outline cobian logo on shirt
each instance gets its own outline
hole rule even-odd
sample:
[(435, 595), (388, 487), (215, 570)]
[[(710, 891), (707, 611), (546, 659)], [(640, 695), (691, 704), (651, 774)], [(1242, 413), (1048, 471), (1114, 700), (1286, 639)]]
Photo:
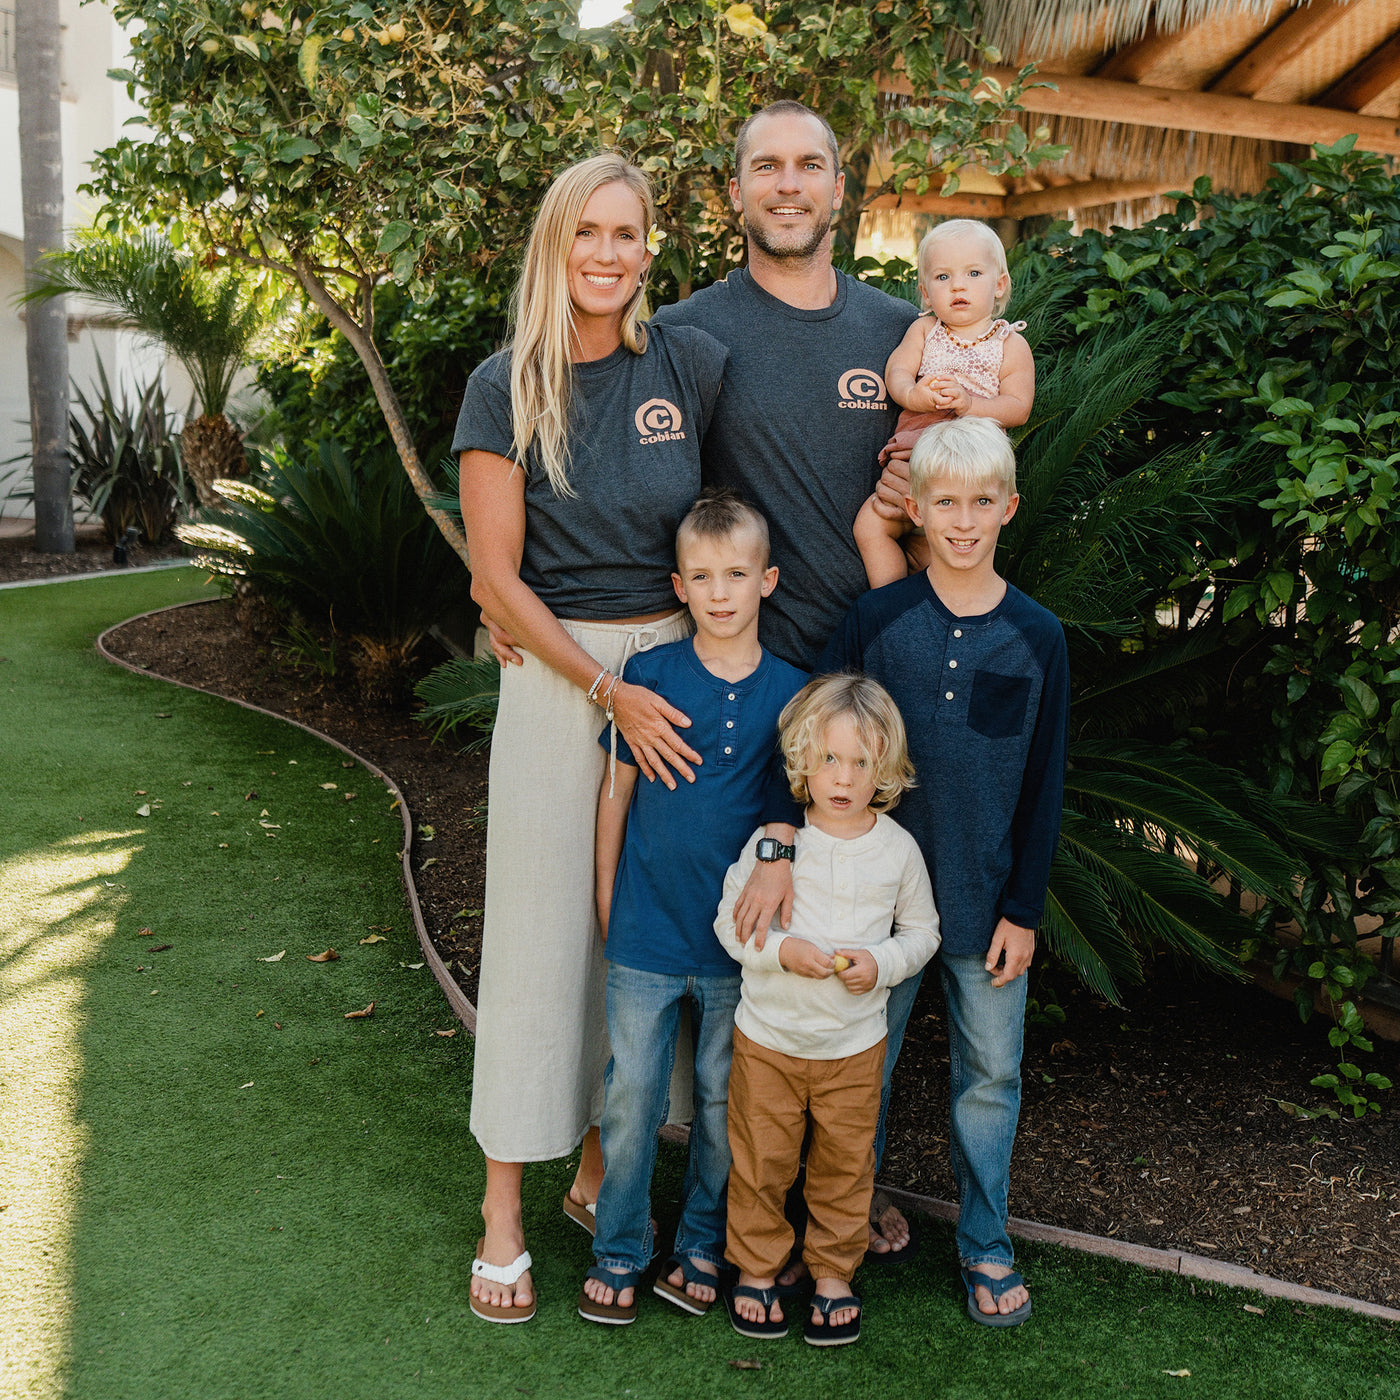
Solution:
[(839, 403), (837, 408), (848, 409), (886, 410), (888, 406), (886, 385), (880, 374), (864, 368), (853, 368), (842, 374), (838, 382)]
[(681, 411), (671, 402), (662, 398), (655, 398), (647, 401), (638, 408), (634, 416), (634, 424), (639, 434), (639, 443), (643, 445), (686, 439)]

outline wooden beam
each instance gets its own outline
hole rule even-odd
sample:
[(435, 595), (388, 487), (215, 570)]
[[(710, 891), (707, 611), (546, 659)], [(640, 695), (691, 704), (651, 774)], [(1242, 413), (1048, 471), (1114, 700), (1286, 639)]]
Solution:
[[(1315, 106), (1269, 103), (1252, 99), (1159, 88), (1095, 78), (1066, 76), (1043, 71), (1036, 78), (1057, 86), (1028, 88), (1021, 96), (1020, 107), (1029, 112), (1245, 137), (1306, 145), (1331, 144), (1348, 134), (1356, 135), (1358, 149), (1400, 156), (1400, 121)], [(883, 75), (879, 85), (888, 92), (910, 95), (913, 90), (903, 72)], [(984, 72), (1006, 87), (1017, 79), (1017, 70), (993, 67)]]
[(1374, 51), (1354, 69), (1345, 75), (1330, 89), (1316, 100), (1319, 106), (1357, 111), (1369, 104), (1400, 80), (1400, 34), (1396, 34)]
[(1357, 8), (1346, 0), (1312, 0), (1308, 6), (1290, 12), (1227, 70), (1213, 81), (1207, 90), (1221, 95), (1252, 96), (1262, 89), (1270, 80), (1348, 13), (1355, 13)]
[(863, 207), (869, 210), (892, 210), (907, 213), (927, 213), (943, 217), (994, 218), (1004, 216), (1005, 196), (955, 193), (949, 196), (944, 196), (932, 190), (923, 195), (911, 194), (887, 194), (876, 197)]
[(1004, 202), (1004, 213), (1007, 217), (1022, 218), (1150, 197), (1183, 187), (1183, 181), (1096, 179), (1038, 191), (1006, 196)]
[(1188, 44), (1195, 42), (1200, 23), (1165, 33), (1158, 30), (1154, 21), (1149, 21), (1147, 32), (1138, 40), (1124, 46), (1111, 54), (1094, 72), (1092, 76), (1103, 79), (1138, 82), (1160, 63), (1170, 60)]

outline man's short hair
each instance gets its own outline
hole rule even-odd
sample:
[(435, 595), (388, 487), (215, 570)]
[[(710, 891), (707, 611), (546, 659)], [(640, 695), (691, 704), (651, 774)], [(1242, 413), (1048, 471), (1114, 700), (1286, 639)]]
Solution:
[(910, 458), (910, 493), (916, 501), (921, 501), (932, 482), (946, 478), (965, 488), (994, 484), (1003, 490), (1008, 501), (1017, 492), (1015, 454), (1007, 434), (995, 421), (984, 417), (964, 416), (933, 424), (918, 437)]
[(721, 540), (745, 529), (752, 530), (761, 541), (764, 569), (768, 563), (770, 547), (769, 526), (763, 514), (740, 494), (731, 488), (711, 488), (704, 489), (678, 527), (676, 537), (677, 558), (685, 541), (698, 538)]
[(753, 125), (762, 118), (769, 115), (808, 116), (819, 122), (824, 131), (832, 160), (834, 174), (839, 175), (841, 171), (838, 142), (833, 129), (825, 117), (799, 101), (791, 99), (779, 99), (749, 116), (740, 127), (735, 139), (733, 173), (737, 178), (741, 173)]

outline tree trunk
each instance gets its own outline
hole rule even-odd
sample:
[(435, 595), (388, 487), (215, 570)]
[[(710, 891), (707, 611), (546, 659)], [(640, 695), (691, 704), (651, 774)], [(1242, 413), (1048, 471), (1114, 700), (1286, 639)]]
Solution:
[(244, 475), (245, 454), (242, 436), (224, 414), (206, 414), (187, 423), (181, 433), (181, 458), (185, 473), (194, 485), (200, 506), (213, 506), (219, 504), (222, 498), (212, 489), (215, 480)]
[(401, 406), (389, 380), (386, 368), (371, 338), (334, 298), (304, 256), (295, 256), (294, 265), (298, 279), (317, 307), (352, 346), (366, 371), (404, 467), (427, 513), (447, 541), (470, 570), (470, 560), (466, 539), (451, 517), (427, 503), (435, 489), (423, 467)]
[[(16, 62), (26, 283), (42, 253), (63, 248), (63, 200), (60, 89), (60, 25), (58, 0), (18, 0), (16, 18)], [(36, 548), (42, 552), (71, 553), (74, 549), (70, 462), (68, 454), (68, 367), (66, 298), (30, 302), (26, 308), (26, 357), (31, 422)]]

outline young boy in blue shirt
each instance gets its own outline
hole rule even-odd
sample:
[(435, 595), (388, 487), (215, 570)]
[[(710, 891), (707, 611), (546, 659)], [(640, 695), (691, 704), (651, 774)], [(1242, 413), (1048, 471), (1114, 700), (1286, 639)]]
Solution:
[(619, 735), (615, 772), (605, 777), (599, 803), (596, 850), (598, 912), (608, 958), (607, 1019), (612, 1052), (601, 1129), (605, 1175), (596, 1205), (593, 1266), (579, 1298), (579, 1315), (599, 1323), (624, 1324), (635, 1320), (637, 1281), (655, 1253), (649, 1195), (659, 1127), (664, 1123), (681, 1009), (689, 1003), (694, 1041), (694, 1114), (674, 1254), (654, 1284), (655, 1293), (690, 1314), (703, 1315), (717, 1296), (716, 1276), (725, 1250), (725, 1201), (730, 1159), (727, 1125), (728, 1078), (741, 975), (713, 931), (725, 874), (759, 821), (780, 712), (808, 678), (758, 644), (759, 605), (775, 588), (778, 570), (769, 565), (767, 523), (758, 511), (731, 491), (706, 491), (678, 528), (676, 591), (695, 619), (695, 637), (634, 655), (626, 666), (625, 680), (653, 688), (692, 720), (685, 737), (702, 756), (692, 784), (638, 783), (632, 752)]
[[(1057, 618), (997, 575), (994, 556), (999, 533), (1018, 508), (1014, 453), (1004, 432), (994, 421), (970, 416), (932, 425), (919, 439), (911, 459), (907, 512), (925, 530), (931, 557), (928, 569), (861, 596), (820, 657), (816, 672), (862, 671), (886, 687), (904, 715), (919, 784), (903, 800), (895, 817), (916, 839), (928, 866), (942, 927), (940, 975), (947, 1002), (951, 1076), (950, 1147), (960, 1203), (957, 1244), (970, 1317), (988, 1326), (1014, 1326), (1029, 1316), (1031, 1304), (1006, 1231), (1010, 1161), (1020, 1106), (1020, 1066), (1027, 982), (1060, 824), (1069, 712), (1068, 662), (1063, 630)], [(882, 1154), (892, 1072), (921, 978), (915, 976), (891, 989), (880, 1123), (875, 1145), (877, 1168)], [(765, 811), (768, 836), (786, 842), (796, 814), (775, 782)]]

